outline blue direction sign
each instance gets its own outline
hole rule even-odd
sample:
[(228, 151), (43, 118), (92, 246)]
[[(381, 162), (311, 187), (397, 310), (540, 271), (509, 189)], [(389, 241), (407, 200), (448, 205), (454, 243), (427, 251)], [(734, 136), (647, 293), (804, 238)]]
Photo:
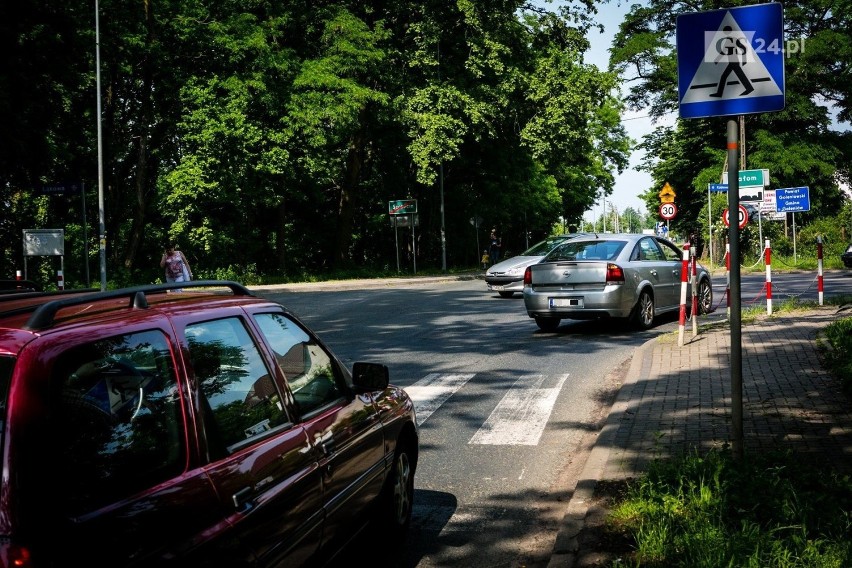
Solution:
[(715, 193), (716, 192), (727, 193), (728, 189), (728, 184), (714, 183), (708, 185), (708, 190)]
[(762, 4), (703, 12), (683, 14), (676, 19), (676, 41), (678, 68), (678, 82), (680, 117), (685, 118), (738, 115), (783, 110), (785, 103), (784, 41), (783, 36), (783, 10), (781, 2)]
[(775, 190), (775, 196), (778, 213), (810, 211), (809, 194), (809, 187), (797, 187), (795, 188), (784, 188)]

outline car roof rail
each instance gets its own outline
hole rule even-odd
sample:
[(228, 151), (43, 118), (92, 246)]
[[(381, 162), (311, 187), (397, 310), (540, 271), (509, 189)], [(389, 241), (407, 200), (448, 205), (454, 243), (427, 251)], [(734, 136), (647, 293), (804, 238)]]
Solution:
[(163, 292), (177, 289), (223, 287), (229, 288), (235, 296), (254, 296), (251, 291), (241, 284), (231, 281), (207, 280), (146, 285), (99, 292), (54, 300), (37, 306), (32, 306), (20, 311), (34, 311), (23, 328), (32, 331), (48, 329), (53, 325), (56, 314), (60, 309), (72, 306), (85, 304), (95, 301), (119, 298), (128, 298), (130, 302), (130, 307), (143, 309), (148, 307), (147, 294)]

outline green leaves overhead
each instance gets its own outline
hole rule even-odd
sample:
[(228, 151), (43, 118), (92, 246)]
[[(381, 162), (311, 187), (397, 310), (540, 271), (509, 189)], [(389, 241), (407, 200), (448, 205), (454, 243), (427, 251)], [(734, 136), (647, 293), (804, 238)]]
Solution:
[[(508, 248), (520, 249), (526, 238), (544, 236), (559, 219), (575, 224), (626, 165), (629, 144), (621, 123), (617, 77), (582, 62), (598, 4), (588, 0), (563, 2), (553, 5), (515, 0), (363, 2), (303, 2), (180, 0), (135, 4), (105, 0), (101, 3), (105, 212), (110, 267), (129, 281), (156, 279), (161, 241), (177, 239), (201, 274), (238, 265), (269, 274), (369, 263), (384, 266), (397, 256), (385, 206), (390, 199), (417, 198), (419, 203), (418, 265), (437, 264), (445, 238), (450, 265), (478, 264), (477, 236), (469, 221), (475, 215), (500, 226)], [(5, 201), (21, 204), (39, 181), (86, 180), (91, 204), (97, 179), (92, 11), (62, 2), (50, 8), (30, 6), (1, 23), (11, 67), (22, 81), (7, 81), (0, 92), (0, 112), (18, 141), (0, 161)], [(67, 207), (39, 208), (44, 223), (61, 226), (79, 222)], [(34, 208), (20, 208), (20, 216), (0, 227), (2, 234), (13, 236), (36, 221)], [(4, 259), (14, 260), (21, 247), (4, 247)], [(91, 250), (92, 242), (75, 244), (80, 251)]]
[[(850, 150), (848, 126), (852, 85), (847, 74), (852, 58), (852, 41), (847, 31), (852, 21), (852, 4), (830, 0), (784, 2), (786, 107), (783, 111), (750, 115), (744, 118), (744, 138), (740, 140), (746, 160), (739, 169), (770, 169), (771, 188), (809, 185), (812, 203), (838, 206), (840, 198), (838, 182), (849, 179)], [(645, 110), (656, 120), (678, 112), (675, 37), (677, 17), (686, 12), (697, 12), (754, 4), (747, 1), (726, 2), (704, 1), (686, 4), (669, 0), (652, 0), (632, 7), (613, 42), (610, 66), (621, 73), (629, 90), (626, 101), (632, 110)], [(644, 168), (651, 172), (657, 189), (667, 182), (678, 188), (678, 216), (675, 225), (695, 223), (706, 200), (707, 180), (718, 181), (725, 163), (726, 151), (726, 122), (733, 117), (680, 120), (674, 128), (661, 128), (647, 137), (641, 147), (649, 152)], [(650, 210), (658, 204), (656, 192), (652, 188), (643, 195)], [(807, 219), (818, 214), (816, 209), (802, 215)]]

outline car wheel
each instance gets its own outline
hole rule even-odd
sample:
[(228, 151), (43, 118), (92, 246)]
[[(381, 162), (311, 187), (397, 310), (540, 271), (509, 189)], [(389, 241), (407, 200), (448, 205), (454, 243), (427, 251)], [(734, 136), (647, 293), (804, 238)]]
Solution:
[(713, 293), (711, 283), (706, 279), (700, 281), (698, 288), (697, 294), (698, 308), (699, 314), (707, 314), (711, 312), (713, 308)]
[(511, 298), (514, 294), (514, 292), (510, 291), (500, 291), (499, 294), (501, 297), (506, 298)]
[(650, 329), (653, 323), (654, 317), (654, 301), (652, 296), (647, 290), (643, 290), (634, 309), (632, 320), (633, 324), (640, 329), (645, 330)]
[(557, 329), (560, 323), (561, 319), (554, 317), (535, 317), (535, 322), (540, 329), (544, 331), (553, 331)]
[(392, 469), (383, 492), (377, 516), (377, 521), (392, 539), (402, 539), (406, 533), (410, 524), (412, 514), (414, 494), (414, 475), (413, 462), (407, 445), (400, 443), (397, 448), (394, 458)]

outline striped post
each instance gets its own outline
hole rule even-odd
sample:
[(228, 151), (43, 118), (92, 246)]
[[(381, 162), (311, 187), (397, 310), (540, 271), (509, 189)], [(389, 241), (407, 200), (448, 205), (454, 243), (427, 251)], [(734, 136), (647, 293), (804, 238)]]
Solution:
[(731, 309), (730, 304), (730, 244), (726, 243), (725, 261), (726, 275), (726, 291), (725, 289), (726, 300), (727, 318), (730, 319), (730, 313)]
[(692, 298), (692, 318), (693, 335), (698, 335), (698, 302), (697, 289), (698, 285), (697, 276), (697, 261), (695, 249), (690, 249), (691, 278)]
[(772, 292), (771, 269), (771, 256), (770, 239), (765, 239), (765, 248), (764, 252), (765, 256), (766, 272), (767, 309), (767, 314), (771, 315), (773, 311), (772, 306)]
[(58, 269), (57, 274), (57, 285), (59, 290), (64, 290), (64, 280), (63, 271)]
[(821, 237), (817, 237), (817, 245), (818, 267), (818, 274), (817, 278), (818, 286), (818, 301), (820, 306), (824, 305), (823, 304), (824, 284), (823, 281), (823, 246)]
[(679, 324), (679, 331), (678, 346), (684, 346), (684, 335), (686, 315), (686, 304), (687, 286), (689, 274), (689, 263), (690, 255), (689, 244), (685, 244), (683, 252), (681, 275), (681, 290), (680, 301)]

